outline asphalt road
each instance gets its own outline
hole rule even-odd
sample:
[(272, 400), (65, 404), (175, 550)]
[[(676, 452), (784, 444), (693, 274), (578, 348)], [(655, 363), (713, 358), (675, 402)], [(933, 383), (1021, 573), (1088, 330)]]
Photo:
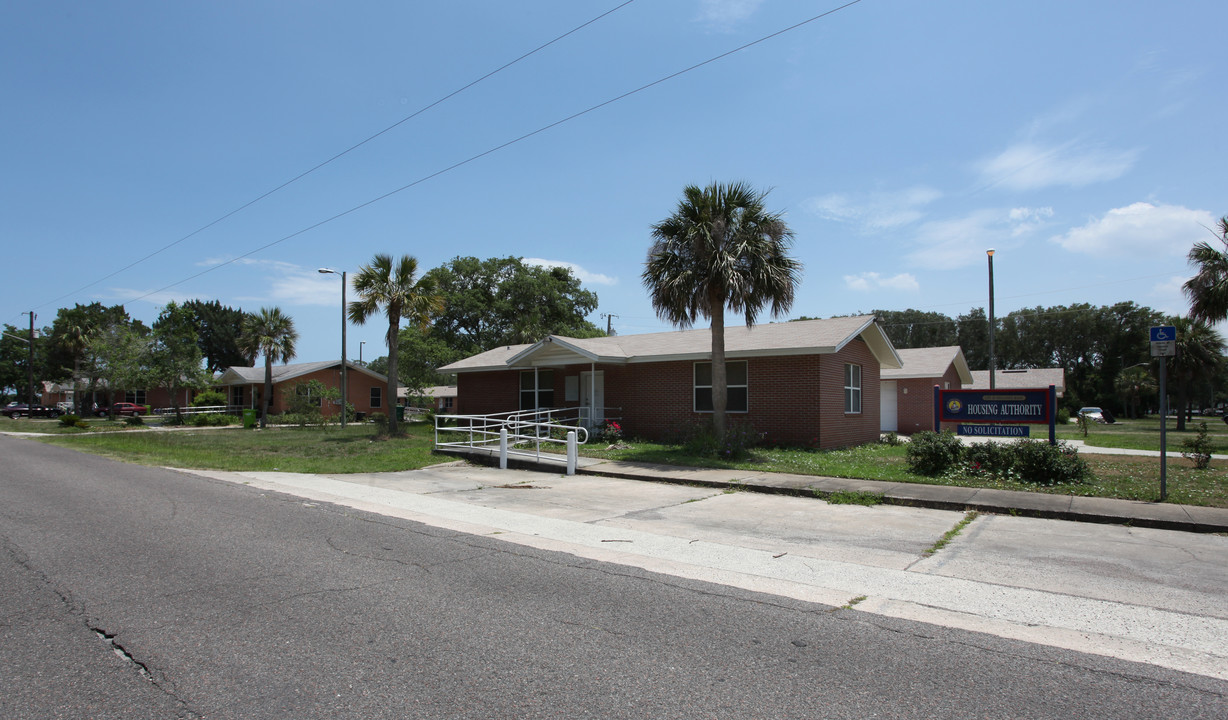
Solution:
[(690, 579), (564, 553), (197, 475), (122, 464), (26, 440), (0, 439), (0, 717), (417, 718), (1053, 718), (1228, 717), (1228, 684), (1219, 679)]

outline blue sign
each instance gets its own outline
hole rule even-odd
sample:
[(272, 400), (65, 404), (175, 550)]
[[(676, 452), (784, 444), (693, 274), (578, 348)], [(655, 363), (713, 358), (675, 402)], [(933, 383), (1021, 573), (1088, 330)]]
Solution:
[(967, 436), (1006, 437), (1016, 438), (1021, 437), (1029, 437), (1031, 427), (995, 424), (983, 424), (979, 425), (967, 424), (958, 424), (957, 429), (957, 434)]
[(1176, 337), (1175, 326), (1159, 326), (1150, 328), (1150, 342), (1170, 342), (1175, 341)]
[(1036, 389), (1020, 390), (1006, 390), (984, 391), (946, 390), (939, 393), (938, 419), (942, 422), (1010, 423), (1016, 424), (1025, 423), (1039, 424), (1050, 422), (1049, 391)]

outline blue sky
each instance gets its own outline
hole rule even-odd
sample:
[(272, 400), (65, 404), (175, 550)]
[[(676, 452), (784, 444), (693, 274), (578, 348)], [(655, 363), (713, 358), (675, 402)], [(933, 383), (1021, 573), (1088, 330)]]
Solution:
[[(1176, 315), (1188, 308), (1178, 288), (1191, 273), (1184, 255), (1228, 209), (1224, 41), (1228, 5), (1222, 2), (1050, 1), (1017, 2), (864, 0), (680, 75), (669, 76), (841, 6), (840, 2), (765, 0), (637, 0), (493, 75), (218, 223), (214, 221), (532, 50), (620, 5), (622, 0), (394, 2), (245, 2), (7, 3), (0, 26), (0, 195), (5, 277), (0, 286), (0, 322), (24, 326), (32, 308), (41, 327), (72, 303), (119, 303), (148, 323), (168, 300), (213, 299), (248, 310), (277, 305), (294, 318), (300, 332), (299, 361), (337, 355), (341, 281), (315, 271), (322, 266), (355, 271), (377, 252), (415, 255), (425, 271), (458, 256), (519, 256), (572, 267), (601, 301), (592, 321), (627, 334), (662, 330), (639, 279), (653, 224), (671, 213), (684, 185), (740, 180), (771, 191), (768, 206), (787, 215), (805, 271), (791, 316), (915, 308), (957, 315), (987, 304), (986, 248), (995, 248), (996, 311), (1082, 302), (1100, 305), (1128, 300)], [(384, 355), (381, 321), (350, 329), (349, 357)]]

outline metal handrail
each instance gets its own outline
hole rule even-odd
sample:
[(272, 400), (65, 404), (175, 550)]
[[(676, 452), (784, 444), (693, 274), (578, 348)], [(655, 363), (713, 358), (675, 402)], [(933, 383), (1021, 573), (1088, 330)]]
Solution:
[[(564, 408), (506, 412), (483, 415), (437, 415), (435, 421), (435, 448), (454, 447), (485, 448), (499, 445), (502, 430), (506, 429), (509, 451), (517, 454), (534, 456), (540, 461), (542, 443), (566, 444), (566, 439), (552, 437), (552, 431), (558, 430), (565, 434), (570, 431), (576, 432), (576, 444), (585, 444), (588, 439), (588, 431), (581, 422), (581, 408)], [(467, 439), (456, 441), (441, 441), (440, 433), (462, 433), (467, 435)], [(517, 444), (532, 442), (534, 446), (534, 452), (530, 453), (512, 450)], [(457, 427), (447, 427), (440, 423), (457, 421)], [(564, 422), (574, 417), (574, 424)]]

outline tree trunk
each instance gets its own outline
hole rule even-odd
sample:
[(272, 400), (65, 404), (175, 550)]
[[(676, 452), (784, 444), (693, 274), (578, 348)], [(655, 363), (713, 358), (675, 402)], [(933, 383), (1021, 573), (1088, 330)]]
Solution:
[(260, 425), (261, 429), (267, 428), (267, 423), (268, 409), (270, 404), (272, 392), (272, 362), (271, 357), (266, 354), (264, 388), (261, 400), (261, 414)]
[(399, 326), (400, 314), (399, 310), (395, 314), (389, 311), (390, 321), (387, 339), (388, 353), (387, 400), (389, 412), (387, 422), (389, 435), (395, 437), (398, 433), (398, 425), (396, 409), (398, 384)]
[(711, 303), (711, 326), (712, 360), (711, 366), (712, 382), (713, 430), (718, 442), (723, 444), (726, 433), (727, 381), (725, 359), (724, 304), (722, 299), (714, 299)]

